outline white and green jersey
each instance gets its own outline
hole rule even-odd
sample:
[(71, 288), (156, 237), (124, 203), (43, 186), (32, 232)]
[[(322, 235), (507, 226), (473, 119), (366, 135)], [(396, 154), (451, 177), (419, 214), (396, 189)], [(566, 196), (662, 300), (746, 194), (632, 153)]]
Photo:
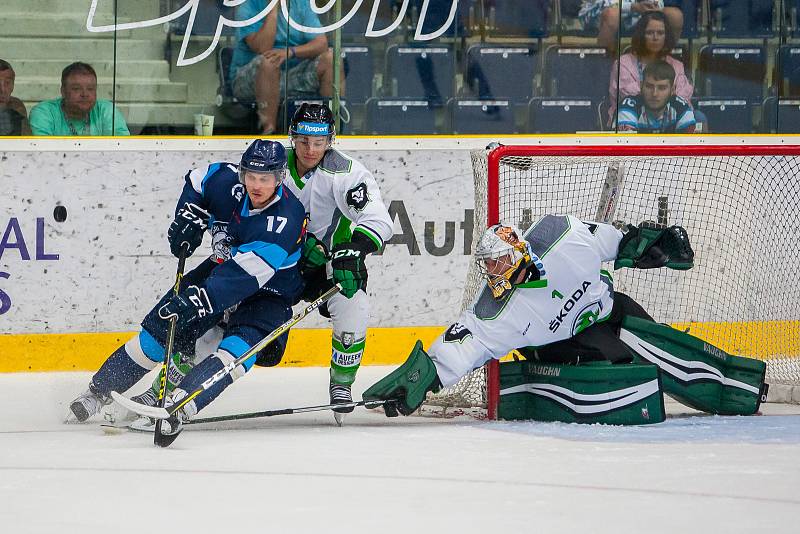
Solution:
[(320, 164), (303, 176), (298, 176), (296, 169), (294, 149), (288, 152), (289, 167), (291, 176), (283, 182), (300, 200), (309, 215), (307, 230), (313, 234), (330, 249), (339, 243), (349, 241), (353, 232), (360, 231), (373, 241), (380, 250), (393, 233), (393, 223), (383, 202), (379, 188), (372, 174), (359, 162), (339, 150), (330, 149), (325, 154)]
[(486, 285), (468, 309), (430, 347), (429, 354), (436, 365), (439, 378), (445, 386), (453, 385), (459, 378), (493, 358), (498, 359), (518, 348), (543, 346), (572, 337), (587, 327), (608, 317), (613, 306), (613, 287), (610, 275), (601, 269), (601, 262), (616, 259), (622, 232), (607, 224), (583, 222), (575, 217), (547, 215), (526, 231), (525, 240), (529, 242), (534, 253), (541, 260), (540, 279), (517, 285), (497, 300)]

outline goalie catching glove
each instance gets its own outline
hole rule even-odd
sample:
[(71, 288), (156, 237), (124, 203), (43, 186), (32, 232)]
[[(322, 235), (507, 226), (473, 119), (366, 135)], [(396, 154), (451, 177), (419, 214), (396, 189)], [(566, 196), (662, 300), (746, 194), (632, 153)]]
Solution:
[(171, 224), (168, 230), (168, 239), (170, 246), (170, 251), (175, 257), (179, 257), (183, 243), (187, 243), (188, 247), (186, 257), (190, 256), (202, 243), (203, 235), (208, 227), (209, 213), (204, 210), (195, 204), (187, 202), (184, 206), (177, 211), (175, 219)]
[(180, 331), (194, 326), (201, 319), (215, 312), (205, 288), (199, 287), (195, 285), (191, 285), (182, 292), (172, 298), (159, 308), (158, 313), (159, 317), (164, 320), (169, 320), (174, 317), (176, 318), (176, 328)]
[(341, 293), (348, 298), (352, 298), (358, 290), (366, 290), (368, 274), (364, 259), (369, 253), (377, 251), (377, 247), (374, 242), (359, 232), (355, 232), (350, 242), (341, 243), (333, 247), (331, 254), (331, 261), (334, 282), (339, 283), (342, 288)]
[(628, 225), (627, 230), (619, 244), (618, 255), (614, 265), (615, 270), (626, 266), (644, 269), (663, 267), (680, 270), (687, 270), (693, 267), (694, 253), (689, 242), (689, 238), (685, 229), (681, 226), (661, 227), (645, 222), (638, 226)]
[(436, 392), (440, 390), (442, 385), (438, 377), (435, 365), (424, 349), (421, 341), (417, 341), (407, 360), (397, 369), (366, 390), (363, 395), (363, 401), (378, 400), (396, 401), (384, 403), (384, 410), (387, 417), (394, 417), (398, 415), (398, 411), (404, 415), (410, 415), (423, 403), (429, 391)]

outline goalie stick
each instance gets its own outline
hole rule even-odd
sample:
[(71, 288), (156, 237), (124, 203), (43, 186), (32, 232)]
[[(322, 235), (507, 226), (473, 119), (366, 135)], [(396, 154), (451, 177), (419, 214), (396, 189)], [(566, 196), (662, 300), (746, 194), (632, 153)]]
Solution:
[[(192, 419), (183, 425), (195, 425), (199, 424), (260, 418), (311, 412), (331, 410), (344, 407), (357, 407), (362, 406), (368, 409), (376, 408), (395, 401), (394, 400), (382, 400), (356, 401), (348, 403), (323, 405), (304, 407), (279, 409), (209, 417)], [(134, 429), (127, 425), (100, 424), (103, 431), (109, 433), (113, 433), (117, 431), (127, 430), (135, 432), (145, 432), (144, 430)]]
[(172, 405), (168, 411), (165, 407), (145, 405), (132, 400), (115, 391), (111, 391), (112, 398), (118, 403), (129, 410), (141, 415), (147, 416), (159, 420), (168, 419), (189, 402), (227, 376), (238, 366), (275, 340), (341, 290), (341, 285), (337, 283), (330, 289), (272, 332), (250, 348), (241, 356), (226, 365), (205, 381), (200, 386), (178, 402)]

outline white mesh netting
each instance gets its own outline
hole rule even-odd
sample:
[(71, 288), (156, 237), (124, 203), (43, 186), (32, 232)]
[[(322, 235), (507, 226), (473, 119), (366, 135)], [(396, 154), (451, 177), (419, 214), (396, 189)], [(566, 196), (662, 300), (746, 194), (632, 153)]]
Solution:
[[(525, 229), (544, 214), (570, 214), (586, 220), (615, 221), (636, 224), (647, 220), (686, 227), (696, 254), (695, 267), (689, 271), (623, 269), (613, 272), (616, 290), (632, 295), (657, 320), (685, 330), (735, 355), (758, 358), (767, 361), (767, 377), (773, 392), (776, 384), (800, 385), (800, 289), (797, 284), (800, 259), (800, 156), (749, 155), (745, 156), (505, 156), (498, 161), (498, 199), (488, 198), (487, 152), (482, 150), (471, 153), (475, 178), (475, 241), (483, 230), (489, 204), (494, 201), (499, 209), (499, 219)], [(451, 388), (429, 398), (422, 412), (437, 414), (479, 413), (486, 408), (486, 371), (480, 368)], [(464, 290), (463, 306), (468, 306), (483, 283), (472, 266)], [(792, 400), (778, 396), (797, 395), (795, 388), (771, 396), (773, 400)]]

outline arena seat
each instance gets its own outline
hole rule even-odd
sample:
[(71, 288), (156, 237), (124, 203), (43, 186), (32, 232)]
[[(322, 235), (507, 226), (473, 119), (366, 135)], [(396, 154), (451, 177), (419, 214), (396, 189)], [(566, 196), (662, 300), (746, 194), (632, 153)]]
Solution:
[[(198, 0), (198, 7), (192, 29), (192, 36), (214, 36), (220, 15), (224, 16), (230, 20), (235, 20), (235, 8), (224, 5), (223, 0)], [(170, 21), (169, 26), (170, 33), (174, 34), (183, 35), (187, 28), (190, 14), (186, 13), (182, 17)], [(182, 5), (186, 3), (185, 0), (170, 0), (170, 13), (177, 11)], [(236, 28), (224, 26), (221, 35), (235, 35)]]
[(489, 36), (504, 37), (543, 38), (548, 37), (552, 10), (552, 2), (548, 0), (484, 0), (484, 20)]
[(773, 0), (710, 0), (710, 13), (712, 33), (713, 37), (730, 38), (769, 38), (775, 35), (773, 26), (774, 6)]
[(448, 110), (450, 121), (450, 129), (453, 134), (512, 134), (516, 133), (513, 105), (509, 100), (483, 100), (458, 98), (449, 101)]
[(780, 96), (800, 96), (800, 46), (796, 45), (785, 45), (780, 48), (776, 70), (776, 75), (779, 86), (779, 92)]
[(766, 55), (764, 47), (752, 45), (705, 45), (700, 50), (696, 76), (695, 91), (701, 95), (710, 96), (720, 96), (742, 98), (761, 101), (763, 94), (763, 90), (766, 73)]
[(435, 120), (436, 114), (429, 101), (421, 99), (371, 98), (367, 103), (367, 114), (364, 128), (367, 134), (378, 135), (436, 134)]
[(530, 100), (528, 114), (529, 118), (527, 132), (532, 133), (574, 133), (580, 131), (590, 131), (599, 130), (597, 107), (596, 103), (590, 99), (536, 98)]
[(542, 83), (544, 94), (553, 97), (580, 97), (600, 99), (608, 93), (608, 82), (613, 61), (604, 48), (596, 47), (580, 47), (553, 45), (547, 49), (545, 56), (545, 65)]
[(344, 60), (344, 68), (346, 84), (346, 89), (345, 93), (348, 101), (354, 104), (364, 104), (372, 95), (372, 84), (374, 75), (372, 55), (370, 47), (366, 46), (349, 45), (342, 47), (341, 54)]
[(451, 46), (446, 44), (425, 46), (415, 45), (393, 45), (388, 48), (386, 53), (387, 69), (387, 79), (392, 93), (385, 95), (406, 99), (426, 99), (432, 102), (443, 105), (454, 93), (455, 56)]
[(707, 126), (710, 133), (749, 133), (753, 131), (751, 103), (747, 100), (722, 97), (700, 97), (693, 100), (694, 108), (705, 114), (707, 118)]
[(800, 134), (800, 98), (779, 99), (775, 97), (768, 97), (764, 102), (762, 107), (761, 132), (766, 133), (793, 134)]
[(478, 44), (468, 47), (467, 54), (465, 84), (470, 90), (470, 94), (479, 98), (491, 100), (508, 99), (515, 103), (526, 103), (533, 95), (533, 81), (538, 69), (537, 47), (531, 44), (507, 45)]

